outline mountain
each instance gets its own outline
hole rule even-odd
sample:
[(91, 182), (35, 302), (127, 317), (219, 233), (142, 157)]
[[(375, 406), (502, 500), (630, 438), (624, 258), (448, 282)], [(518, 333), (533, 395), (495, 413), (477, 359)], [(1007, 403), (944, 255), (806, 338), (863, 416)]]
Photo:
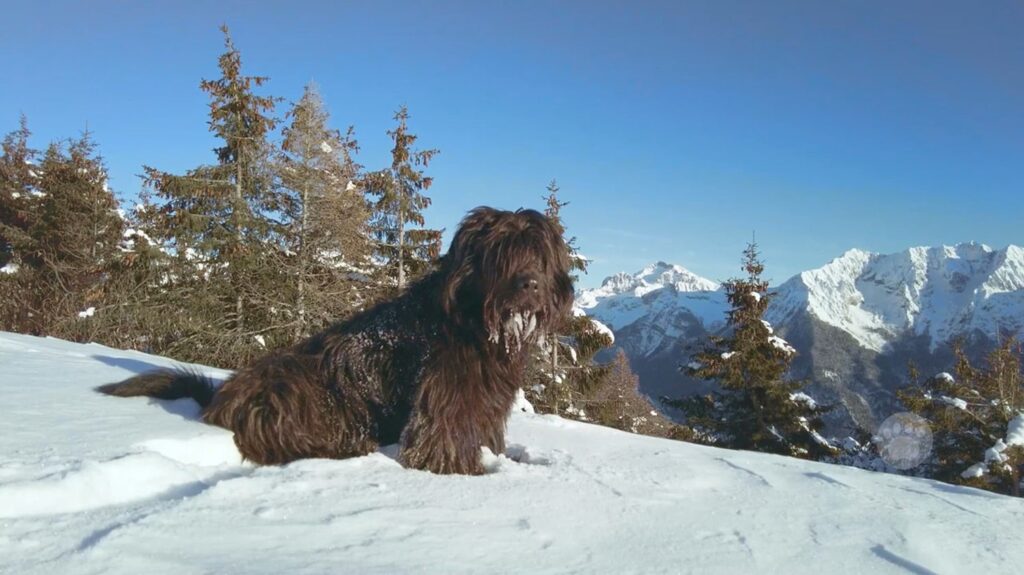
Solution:
[[(1019, 531), (1022, 506), (1018, 499), (932, 481), (756, 453), (723, 450), (631, 434), (548, 416), (517, 412), (510, 417), (507, 453), (483, 455), (490, 473), (482, 477), (442, 476), (401, 468), (391, 446), (367, 456), (343, 460), (305, 460), (282, 466), (258, 467), (242, 462), (228, 431), (200, 423), (194, 402), (115, 398), (94, 393), (92, 387), (174, 362), (145, 354), (0, 332), (0, 526), (0, 573), (36, 574), (329, 573), (819, 573), (825, 564), (831, 573), (1012, 572), (1024, 563)], [(221, 379), (227, 372), (192, 366)]]
[[(766, 318), (799, 352), (793, 376), (811, 379), (811, 391), (840, 407), (829, 419), (835, 432), (848, 432), (857, 427), (872, 429), (880, 420), (898, 409), (894, 391), (906, 383), (907, 362), (912, 360), (926, 373), (951, 369), (950, 340), (963, 337), (971, 354), (979, 356), (998, 339), (1000, 333), (1020, 333), (1024, 325), (1024, 248), (1012, 245), (998, 251), (982, 244), (966, 243), (953, 246), (919, 247), (888, 255), (852, 249), (824, 266), (797, 275), (777, 287)], [(677, 369), (707, 334), (721, 329), (728, 306), (718, 285), (679, 267), (660, 262), (633, 275), (617, 274), (606, 279), (601, 287), (580, 292), (577, 305), (613, 329), (618, 345), (625, 349), (641, 379), (641, 388), (653, 397), (703, 391), (707, 385), (683, 380)]]

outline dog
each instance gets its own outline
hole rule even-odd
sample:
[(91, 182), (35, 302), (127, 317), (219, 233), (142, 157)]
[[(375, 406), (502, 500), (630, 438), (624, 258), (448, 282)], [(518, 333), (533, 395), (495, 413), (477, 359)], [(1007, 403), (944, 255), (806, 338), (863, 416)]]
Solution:
[(530, 358), (529, 347), (567, 318), (573, 301), (569, 253), (558, 226), (535, 210), (506, 211), (480, 206), (465, 216), (440, 264), (393, 300), (381, 303), (283, 350), (272, 352), (231, 376), (219, 389), (198, 373), (165, 370), (139, 375), (123, 382), (101, 386), (96, 390), (114, 396), (146, 396), (164, 399), (192, 398), (202, 406), (202, 420), (230, 430), (242, 457), (258, 464), (277, 465), (305, 458), (348, 458), (375, 452), (380, 445), (400, 443), (399, 460), (405, 467), (441, 474), (482, 474), (481, 447), (486, 447), (496, 454), (504, 453), (506, 421)]

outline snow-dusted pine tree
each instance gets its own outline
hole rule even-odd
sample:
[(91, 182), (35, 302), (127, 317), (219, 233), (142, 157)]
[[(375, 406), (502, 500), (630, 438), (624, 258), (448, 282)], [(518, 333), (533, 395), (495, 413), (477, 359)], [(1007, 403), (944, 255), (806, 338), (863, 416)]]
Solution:
[(1024, 470), (1024, 375), (1021, 371), (1022, 348), (1016, 337), (1006, 336), (998, 346), (987, 355), (985, 367), (978, 369), (971, 365), (961, 342), (954, 342), (953, 348), (956, 360), (953, 374), (941, 373), (921, 383), (916, 383), (900, 392), (900, 399), (906, 407), (929, 422), (933, 436), (933, 453), (931, 459), (925, 462), (925, 475), (947, 482), (963, 484), (1019, 496), (1021, 492), (1021, 477)]
[(724, 286), (731, 308), (727, 315), (727, 324), (725, 334), (711, 336), (706, 346), (694, 355), (689, 365), (681, 368), (691, 376), (716, 383), (719, 389), (707, 395), (666, 401), (671, 405), (680, 408), (686, 415), (688, 424), (698, 436), (723, 447), (770, 452), (814, 459), (834, 455), (836, 451), (818, 432), (822, 425), (821, 416), (826, 410), (805, 394), (800, 392), (801, 383), (787, 378), (790, 364), (796, 352), (785, 340), (774, 334), (771, 325), (762, 318), (773, 294), (768, 292), (768, 282), (761, 278), (764, 268), (755, 242), (751, 242), (744, 251), (743, 267), (747, 277), (729, 280)]
[(308, 84), (302, 97), (288, 113), (289, 125), (284, 128), (282, 148), (276, 163), (278, 182), (283, 193), (284, 239), (288, 249), (282, 254), (281, 263), (289, 278), (289, 291), (285, 306), (290, 308), (296, 338), (317, 330), (349, 313), (366, 298), (365, 268), (372, 248), (368, 234), (369, 207), (357, 184), (359, 167), (351, 157), (359, 149), (351, 127), (344, 135), (329, 126), (329, 115), (316, 88)]
[[(598, 363), (594, 358), (597, 353), (614, 343), (611, 331), (585, 315), (580, 314), (565, 318), (563, 322), (555, 331), (544, 336), (536, 348), (527, 391), (527, 396), (539, 411), (565, 414), (583, 419), (587, 418), (583, 399), (597, 389), (608, 376), (610, 365)], [(542, 198), (546, 202), (545, 214), (565, 237), (565, 229), (560, 210), (569, 203), (558, 199), (559, 188), (556, 181), (552, 180), (547, 187), (548, 195)], [(574, 238), (565, 238), (573, 271), (585, 272), (587, 261), (579, 252)]]
[[(51, 144), (36, 166), (26, 142), (28, 133), (24, 126), (16, 135), (5, 142), (3, 197), (5, 208), (3, 231), (10, 259), (3, 283), (4, 301), (0, 306), (1, 329), (12, 329), (40, 335), (45, 334), (77, 340), (89, 339), (94, 334), (87, 321), (111, 299), (110, 270), (119, 256), (118, 249), (124, 227), (116, 198), (107, 186), (106, 168), (89, 133), (68, 142)], [(24, 171), (11, 165), (17, 161), (26, 166)]]

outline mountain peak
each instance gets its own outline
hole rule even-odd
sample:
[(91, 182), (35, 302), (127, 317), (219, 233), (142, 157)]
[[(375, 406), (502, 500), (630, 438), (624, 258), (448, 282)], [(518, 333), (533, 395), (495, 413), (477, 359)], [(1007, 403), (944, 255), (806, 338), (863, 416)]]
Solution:
[[(804, 272), (782, 285), (774, 314), (777, 321), (803, 308), (825, 322), (847, 331), (864, 347), (880, 352), (893, 340), (905, 334), (930, 336), (933, 347), (959, 334), (976, 330), (993, 337), (1005, 330), (1015, 331), (1021, 328), (1020, 311), (1024, 306), (1024, 251), (1013, 245), (999, 251), (977, 241), (950, 245), (915, 247), (889, 254), (880, 254), (852, 249), (822, 267)], [(993, 299), (992, 294), (1007, 294)]]

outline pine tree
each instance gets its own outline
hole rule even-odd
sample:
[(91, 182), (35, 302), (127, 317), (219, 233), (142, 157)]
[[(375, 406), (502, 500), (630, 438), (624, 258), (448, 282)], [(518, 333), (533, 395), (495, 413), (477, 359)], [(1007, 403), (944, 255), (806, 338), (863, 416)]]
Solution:
[(588, 414), (595, 423), (634, 433), (664, 437), (675, 436), (677, 426), (655, 410), (649, 399), (639, 391), (639, 378), (632, 370), (624, 350), (619, 349), (610, 367), (609, 372), (601, 386), (585, 400)]
[(32, 242), (28, 234), (35, 208), (38, 204), (38, 197), (35, 192), (37, 173), (34, 167), (39, 152), (29, 147), (28, 139), (32, 133), (28, 130), (26, 117), (21, 116), (18, 129), (4, 137), (2, 144), (2, 155), (0, 155), (0, 269), (11, 264), (7, 269), (12, 274), (26, 253), (30, 250)]
[(388, 132), (394, 143), (391, 168), (368, 175), (365, 183), (367, 193), (377, 197), (373, 207), (374, 211), (372, 230), (378, 241), (378, 254), (387, 264), (388, 273), (399, 290), (404, 289), (409, 278), (419, 274), (439, 256), (441, 231), (424, 228), (425, 222), (422, 211), (431, 205), (431, 199), (423, 194), (432, 185), (432, 178), (425, 176), (423, 169), (427, 167), (439, 149), (413, 150), (417, 137), (409, 132), (407, 124), (409, 117), (407, 108), (403, 105), (396, 113), (394, 117), (398, 125)]
[(368, 235), (369, 206), (356, 186), (359, 167), (351, 158), (358, 148), (351, 126), (345, 135), (328, 127), (329, 117), (319, 94), (313, 86), (307, 86), (301, 99), (289, 112), (290, 124), (283, 131), (284, 139), (277, 169), (284, 193), (289, 251), (284, 263), (294, 281), (295, 336), (299, 337), (347, 314), (367, 295), (352, 278), (365, 276), (361, 272), (371, 251)]
[[(933, 434), (933, 450), (931, 459), (923, 464), (926, 475), (946, 482), (963, 484), (1020, 496), (1021, 473), (1024, 469), (1024, 375), (1021, 370), (1022, 349), (1015, 337), (1005, 336), (999, 346), (988, 354), (985, 367), (979, 369), (972, 366), (960, 340), (953, 343), (955, 359), (954, 374), (941, 373), (919, 384), (912, 371), (912, 385), (898, 394), (906, 408), (929, 421)], [(1020, 425), (1018, 444), (1008, 438), (1011, 426)]]
[(816, 459), (834, 454), (835, 450), (817, 432), (822, 426), (821, 416), (825, 410), (817, 406), (809, 396), (798, 392), (802, 383), (786, 378), (795, 350), (775, 334), (763, 317), (772, 296), (768, 291), (768, 282), (760, 277), (764, 270), (755, 241), (744, 250), (743, 268), (747, 277), (728, 281), (724, 286), (731, 308), (727, 316), (726, 335), (712, 336), (706, 346), (694, 356), (685, 371), (693, 377), (717, 383), (720, 389), (708, 395), (667, 401), (671, 405), (682, 409), (687, 416), (689, 425), (702, 437), (717, 445), (737, 449), (762, 451)]
[(167, 298), (189, 308), (178, 312), (192, 322), (174, 348), (180, 357), (230, 364), (242, 363), (260, 350), (267, 337), (277, 336), (283, 343), (293, 334), (275, 306), (285, 281), (280, 275), (278, 246), (285, 232), (279, 219), (285, 201), (271, 180), (269, 135), (277, 123), (272, 115), (276, 99), (254, 93), (268, 78), (242, 75), (241, 56), (224, 26), (225, 50), (218, 60), (221, 78), (201, 81), (200, 88), (210, 96), (209, 130), (223, 142), (216, 150), (217, 164), (197, 167), (180, 176), (146, 167), (145, 183), (153, 190), (158, 206), (147, 233), (174, 255)]
[[(565, 229), (560, 217), (561, 209), (570, 204), (559, 200), (558, 194), (560, 190), (556, 180), (553, 178), (547, 187), (548, 195), (544, 198), (546, 206), (544, 212), (547, 217), (551, 220), (562, 235), (565, 236)], [(577, 272), (586, 273), (589, 261), (579, 253), (576, 237), (569, 237), (564, 239), (570, 253), (570, 269)], [(578, 280), (578, 275), (573, 276), (574, 281)]]
[(30, 134), (26, 119), (21, 116), (19, 129), (4, 137), (0, 159), (0, 330), (27, 332), (38, 332), (37, 320), (30, 310), (31, 306), (27, 300), (32, 294), (28, 277), (39, 262), (28, 260), (29, 254), (34, 252), (34, 241), (29, 231), (38, 212), (39, 199), (36, 188), (38, 152), (30, 147), (28, 141)]
[[(118, 256), (124, 223), (118, 211), (117, 200), (107, 186), (107, 172), (89, 133), (75, 140), (50, 145), (37, 166), (33, 164), (30, 173), (31, 181), (23, 180), (19, 195), (27, 192), (33, 199), (24, 206), (13, 245), (19, 262), (16, 277), (17, 292), (7, 294), (10, 298), (3, 307), (4, 324), (23, 331), (80, 340), (90, 338), (94, 333), (80, 316), (89, 317), (105, 305), (110, 292), (109, 271)], [(22, 128), (15, 147), (27, 151), (27, 131)]]
[[(595, 360), (596, 354), (614, 343), (609, 330), (584, 315), (575, 315), (565, 319), (553, 332), (545, 335), (535, 348), (531, 371), (528, 377), (527, 395), (538, 410), (564, 414), (586, 419), (584, 399), (600, 388), (612, 368)], [(569, 203), (558, 199), (559, 188), (556, 181), (552, 180), (547, 187), (548, 195), (542, 198), (546, 204), (545, 215), (565, 237), (565, 230), (561, 217), (561, 209)], [(575, 238), (566, 238), (566, 244), (573, 270), (585, 273), (587, 261), (577, 251)], [(573, 275), (574, 282), (579, 278)]]

